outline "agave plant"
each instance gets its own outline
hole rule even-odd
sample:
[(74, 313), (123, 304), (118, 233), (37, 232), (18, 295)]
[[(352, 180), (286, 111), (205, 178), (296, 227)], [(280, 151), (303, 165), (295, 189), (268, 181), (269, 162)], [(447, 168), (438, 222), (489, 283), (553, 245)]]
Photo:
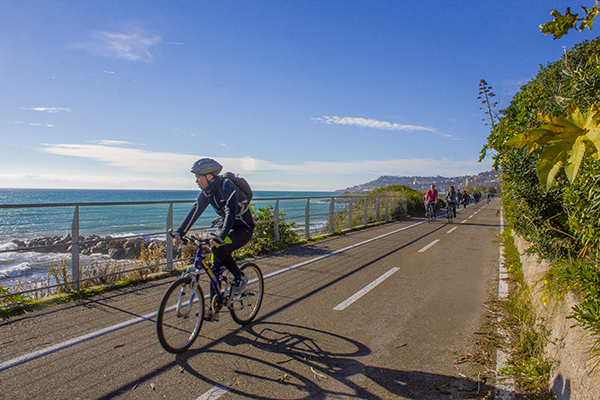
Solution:
[(593, 157), (600, 161), (600, 106), (592, 106), (585, 115), (578, 108), (574, 108), (569, 111), (568, 117), (552, 117), (544, 115), (539, 116), (546, 124), (539, 128), (533, 129), (517, 135), (506, 141), (505, 145), (521, 148), (527, 147), (530, 153), (539, 150), (539, 158), (536, 166), (538, 179), (547, 192), (559, 171), (564, 167), (568, 179), (572, 184), (577, 176), (582, 160), (586, 157)]

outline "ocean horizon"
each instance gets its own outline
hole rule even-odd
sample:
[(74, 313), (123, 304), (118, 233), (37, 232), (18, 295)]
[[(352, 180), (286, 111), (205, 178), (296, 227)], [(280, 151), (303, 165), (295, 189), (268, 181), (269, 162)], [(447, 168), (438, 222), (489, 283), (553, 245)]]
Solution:
[[(88, 237), (92, 235), (119, 237), (134, 235), (141, 235), (148, 238), (158, 237), (164, 239), (170, 202), (178, 202), (173, 204), (173, 227), (177, 229), (201, 190), (163, 190), (57, 189), (16, 189), (0, 188), (0, 286), (11, 287), (19, 281), (24, 282), (45, 278), (51, 264), (66, 258), (70, 264), (70, 254), (58, 253), (12, 252), (17, 247), (13, 240), (24, 240), (47, 237), (63, 236), (71, 233), (75, 208), (72, 204), (79, 204), (79, 236)], [(280, 199), (280, 211), (301, 227), (304, 223), (304, 215), (307, 198), (311, 198), (311, 226), (323, 225), (327, 218), (329, 199), (340, 194), (335, 192), (305, 191), (255, 191), (252, 202), (256, 208), (272, 205)], [(208, 229), (217, 216), (209, 206), (193, 227)], [(94, 256), (82, 256), (82, 263), (88, 263)], [(25, 205), (33, 207), (14, 208), (15, 205)], [(142, 204), (127, 205), (134, 202)]]

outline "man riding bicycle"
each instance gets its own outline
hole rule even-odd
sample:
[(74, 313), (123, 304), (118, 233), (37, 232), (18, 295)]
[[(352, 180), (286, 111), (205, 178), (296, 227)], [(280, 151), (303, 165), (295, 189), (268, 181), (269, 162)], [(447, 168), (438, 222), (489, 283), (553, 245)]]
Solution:
[(450, 186), (449, 190), (446, 196), (445, 200), (447, 204), (448, 213), (453, 212), (453, 216), (456, 217), (456, 203), (457, 199), (455, 190), (453, 186)]
[(425, 197), (426, 213), (428, 209), (430, 207), (434, 208), (433, 209), (433, 216), (435, 220), (436, 218), (436, 205), (438, 198), (438, 192), (435, 188), (434, 184), (431, 184), (431, 187), (427, 192)]
[(215, 262), (223, 264), (234, 276), (234, 294), (242, 293), (247, 282), (247, 277), (242, 273), (231, 253), (240, 248), (250, 241), (255, 225), (251, 212), (248, 208), (242, 208), (241, 204), (245, 200), (245, 196), (241, 190), (237, 188), (235, 184), (219, 175), (223, 167), (215, 160), (208, 158), (204, 158), (197, 161), (192, 167), (191, 172), (195, 174), (197, 184), (202, 190), (193, 206), (175, 233), (175, 245), (179, 246), (181, 242), (181, 237), (185, 235), (210, 204), (221, 219), (221, 223), (216, 233), (212, 233), (210, 243)]

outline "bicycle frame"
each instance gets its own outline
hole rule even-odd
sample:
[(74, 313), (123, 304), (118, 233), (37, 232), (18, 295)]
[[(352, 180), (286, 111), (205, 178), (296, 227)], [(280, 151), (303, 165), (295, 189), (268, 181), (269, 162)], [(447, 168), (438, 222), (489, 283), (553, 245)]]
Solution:
[(198, 281), (198, 277), (202, 270), (203, 270), (209, 278), (213, 293), (216, 294), (217, 298), (220, 303), (225, 303), (225, 298), (220, 286), (220, 278), (225, 269), (224, 265), (214, 265), (210, 266), (207, 261), (208, 257), (202, 256), (203, 242), (197, 239), (193, 239), (198, 246), (198, 248), (194, 262), (194, 266), (187, 269), (182, 274), (183, 277), (187, 274), (195, 274), (196, 285)]

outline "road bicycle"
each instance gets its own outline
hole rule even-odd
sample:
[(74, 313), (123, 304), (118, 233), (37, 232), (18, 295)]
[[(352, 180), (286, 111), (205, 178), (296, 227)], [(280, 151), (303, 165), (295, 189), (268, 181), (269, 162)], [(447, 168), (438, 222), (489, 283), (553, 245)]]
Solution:
[(205, 305), (205, 296), (198, 280), (203, 270), (209, 278), (210, 294), (208, 298), (210, 310), (213, 314), (209, 321), (218, 321), (217, 315), (224, 305), (228, 309), (234, 321), (241, 325), (249, 324), (256, 316), (262, 303), (264, 291), (263, 275), (259, 267), (253, 263), (246, 263), (239, 268), (247, 276), (248, 282), (243, 292), (235, 294), (232, 274), (221, 264), (213, 264), (210, 250), (209, 239), (204, 239), (188, 236), (181, 237), (183, 243), (190, 243), (198, 246), (193, 267), (187, 268), (182, 274), (167, 290), (159, 306), (156, 324), (158, 339), (165, 350), (175, 354), (182, 353), (192, 345), (198, 336), (203, 323), (207, 316)]
[(433, 205), (435, 204), (431, 201), (429, 201), (427, 205), (427, 213), (426, 213), (428, 220), (429, 223), (434, 221), (435, 219)]
[(456, 211), (456, 206), (454, 202), (447, 202), (447, 219), (449, 224), (453, 222), (454, 214)]

